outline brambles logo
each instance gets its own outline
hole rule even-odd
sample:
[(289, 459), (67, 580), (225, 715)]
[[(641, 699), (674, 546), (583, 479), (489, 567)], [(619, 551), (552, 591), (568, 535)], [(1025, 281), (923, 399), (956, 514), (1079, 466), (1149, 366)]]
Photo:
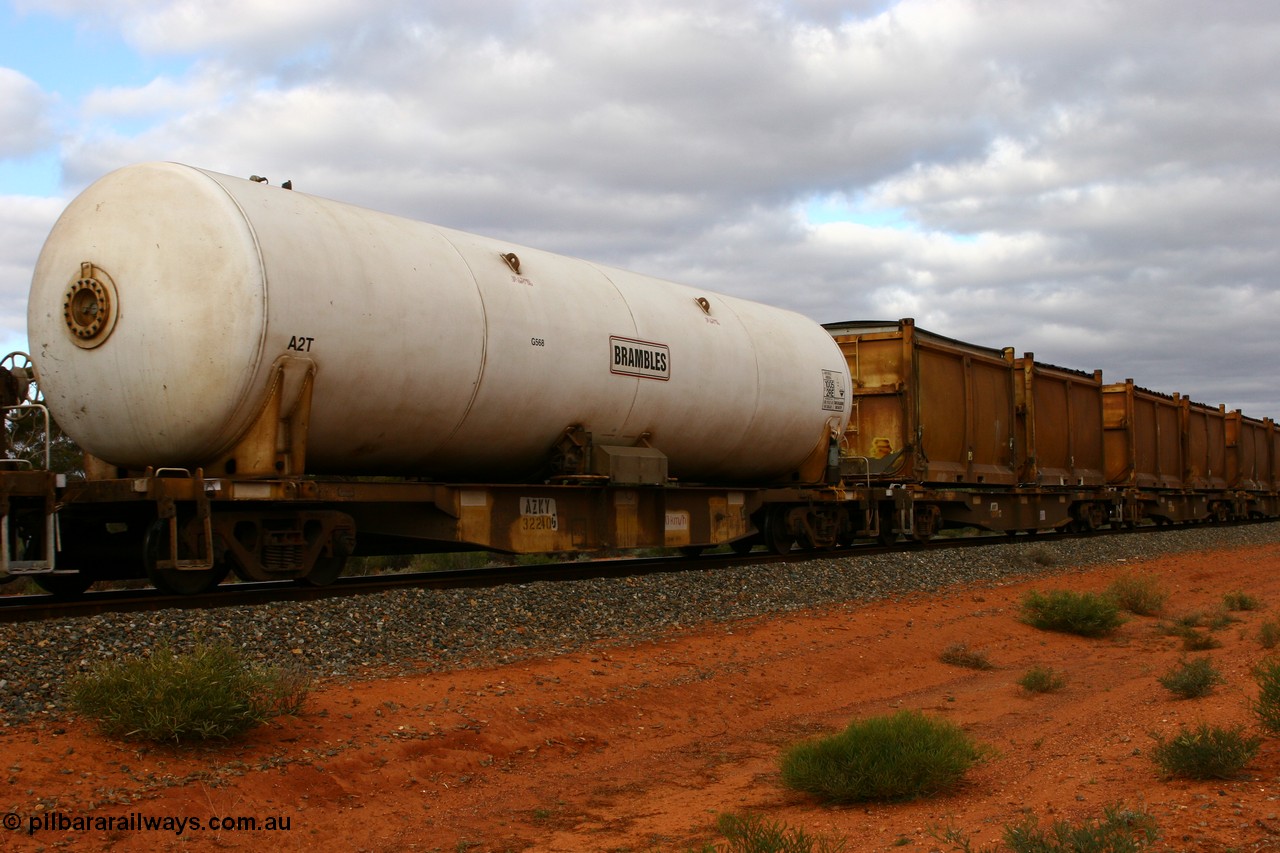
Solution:
[(663, 344), (613, 336), (610, 340), (611, 362), (611, 372), (615, 374), (662, 380), (670, 379), (670, 358), (669, 347)]

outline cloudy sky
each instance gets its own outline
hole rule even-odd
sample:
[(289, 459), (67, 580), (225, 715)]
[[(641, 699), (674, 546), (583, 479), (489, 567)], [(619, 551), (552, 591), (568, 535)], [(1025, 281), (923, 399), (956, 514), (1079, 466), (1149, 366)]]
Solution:
[(35, 258), (59, 210), (86, 184), (114, 168), (144, 160), (173, 160), (238, 175), (261, 174), (304, 191), (795, 309), (821, 322), (913, 316), (926, 329), (1068, 366), (1264, 416), (1280, 417), (1280, 280), (1280, 5), (1266, 0), (641, 0), (0, 0), (0, 341), (6, 350), (25, 348), (25, 299)]

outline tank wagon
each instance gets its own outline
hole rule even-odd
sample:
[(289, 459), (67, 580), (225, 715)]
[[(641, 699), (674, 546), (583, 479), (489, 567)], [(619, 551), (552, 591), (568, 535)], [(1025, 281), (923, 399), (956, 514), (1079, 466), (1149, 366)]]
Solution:
[(908, 319), (819, 325), (789, 311), (178, 164), (144, 164), (112, 172), (75, 199), (53, 228), (35, 268), (27, 316), (34, 363), (7, 363), (20, 395), (38, 380), (44, 404), (14, 399), (19, 412), (45, 408), (86, 453), (83, 480), (38, 469), (0, 468), (0, 581), (28, 574), (52, 592), (75, 593), (99, 578), (144, 576), (170, 591), (199, 593), (233, 570), (244, 578), (331, 582), (351, 556), (479, 549), (521, 554), (639, 548), (826, 549), (862, 538), (926, 540), (944, 528), (962, 526), (1011, 533), (1275, 515), (1280, 511), (1280, 434), (1275, 424), (1061, 367), (925, 332)]
[(68, 484), (60, 500), (56, 574), (83, 575), (107, 554), (141, 553), (151, 579), (165, 587), (197, 590), (231, 567), (247, 577), (333, 577), (348, 554), (473, 547), (520, 552), (721, 544), (748, 534), (760, 486), (824, 483), (847, 419), (847, 368), (838, 347), (819, 325), (793, 312), (177, 164), (145, 164), (116, 171), (87, 188), (61, 215), (39, 256), (29, 298), (28, 328), (45, 403), (59, 425), (88, 453), (86, 482)]

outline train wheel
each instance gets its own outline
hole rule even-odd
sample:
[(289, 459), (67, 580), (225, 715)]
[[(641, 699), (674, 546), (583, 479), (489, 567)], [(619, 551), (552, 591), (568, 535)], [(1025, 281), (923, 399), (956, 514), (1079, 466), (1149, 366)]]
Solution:
[(771, 509), (766, 516), (763, 527), (762, 536), (767, 549), (773, 553), (783, 555), (790, 553), (796, 541), (795, 536), (787, 529), (787, 509)]
[(37, 586), (49, 593), (60, 598), (74, 598), (83, 594), (93, 582), (92, 578), (81, 572), (56, 574), (35, 574), (30, 576)]
[(169, 524), (167, 519), (157, 519), (147, 531), (143, 546), (143, 559), (147, 577), (156, 588), (174, 595), (197, 595), (208, 591), (220, 583), (226, 576), (229, 566), (224, 562), (217, 562), (209, 569), (171, 569), (158, 567), (161, 556), (169, 554)]
[(747, 538), (736, 540), (730, 543), (730, 548), (733, 553), (739, 555), (745, 555), (750, 553), (756, 544), (755, 537), (747, 537)]
[(679, 553), (684, 557), (695, 558), (701, 555), (705, 549), (705, 546), (690, 545), (692, 546), (682, 546), (678, 548)]
[(310, 572), (298, 580), (309, 586), (321, 587), (330, 585), (339, 578), (345, 569), (346, 557), (339, 556), (323, 557), (317, 558)]

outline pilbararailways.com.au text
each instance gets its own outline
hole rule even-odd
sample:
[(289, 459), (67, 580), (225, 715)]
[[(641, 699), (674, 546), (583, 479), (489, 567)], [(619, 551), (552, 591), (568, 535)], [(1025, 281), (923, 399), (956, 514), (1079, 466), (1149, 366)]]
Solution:
[(268, 817), (242, 816), (183, 817), (160, 815), (151, 815), (135, 812), (124, 815), (72, 815), (60, 812), (49, 812), (26, 817), (13, 813), (4, 814), (2, 820), (4, 829), (14, 831), (25, 829), (28, 836), (41, 832), (164, 832), (181, 835), (185, 832), (215, 831), (222, 832), (234, 832), (291, 831), (291, 816), (272, 816)]

